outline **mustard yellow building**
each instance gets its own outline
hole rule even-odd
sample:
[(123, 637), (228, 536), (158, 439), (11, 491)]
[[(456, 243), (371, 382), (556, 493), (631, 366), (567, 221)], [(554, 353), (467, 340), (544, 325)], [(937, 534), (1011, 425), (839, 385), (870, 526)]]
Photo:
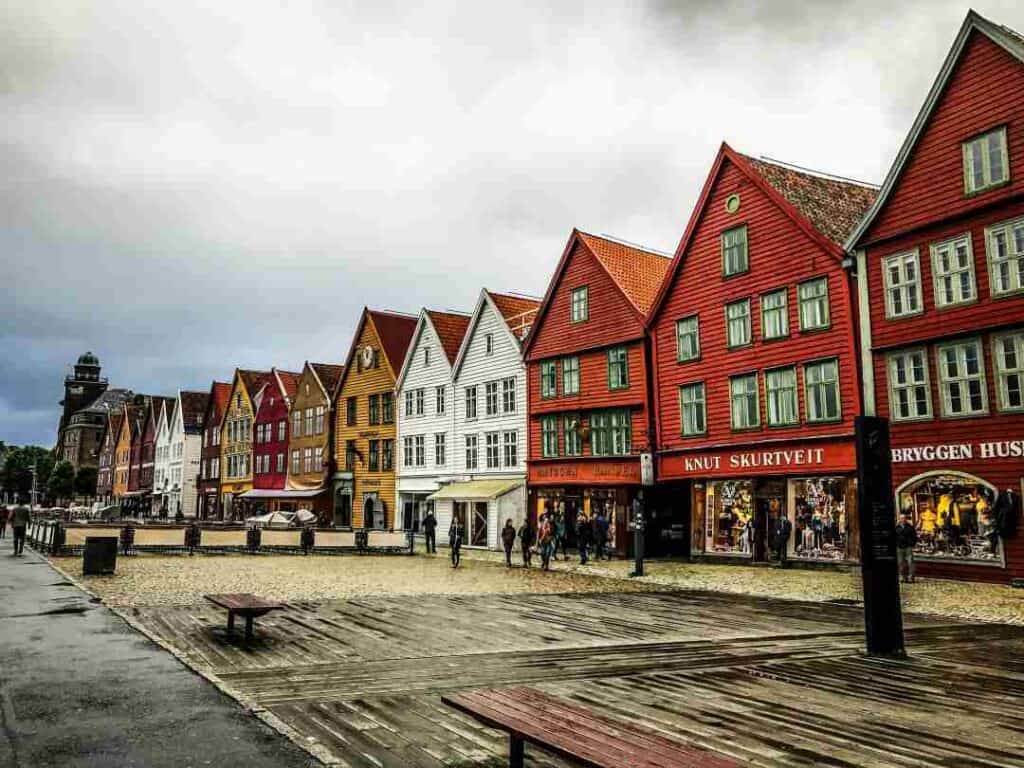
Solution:
[(333, 480), (334, 525), (345, 527), (391, 529), (395, 526), (395, 469), (396, 455), (395, 382), (403, 364), (417, 321), (415, 316), (364, 308), (334, 397), (336, 470)]
[(127, 403), (123, 407), (123, 411), (115, 451), (112, 490), (112, 498), (119, 501), (127, 496), (128, 490), (128, 482), (130, 470), (132, 429), (131, 425), (136, 416), (136, 407)]
[(272, 374), (266, 372), (236, 369), (228, 401), (221, 425), (221, 500), (224, 519), (240, 519), (246, 516), (245, 504), (237, 497), (253, 488), (253, 453), (252, 438), (254, 417), (258, 404), (253, 399)]

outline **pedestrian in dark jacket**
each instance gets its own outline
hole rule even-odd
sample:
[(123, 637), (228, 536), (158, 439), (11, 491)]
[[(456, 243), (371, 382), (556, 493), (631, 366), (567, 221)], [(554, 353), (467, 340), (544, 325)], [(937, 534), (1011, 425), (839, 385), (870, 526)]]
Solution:
[(528, 520), (521, 525), (518, 533), (524, 566), (528, 569), (531, 565), (531, 549), (534, 539), (533, 531)]
[(604, 559), (610, 559), (607, 550), (607, 546), (609, 539), (609, 521), (604, 513), (598, 513), (593, 520), (593, 529), (595, 552), (595, 559), (599, 560)]
[(15, 507), (11, 515), (10, 523), (12, 527), (14, 550), (13, 555), (19, 556), (23, 554), (27, 526), (30, 524), (31, 514), (30, 508), (25, 504), (23, 499), (21, 504)]
[(431, 509), (422, 521), (426, 548), (426, 552), (432, 554), (436, 554), (436, 534), (437, 520), (432, 509)]
[(459, 517), (454, 516), (449, 529), (449, 545), (451, 553), (452, 566), (455, 568), (459, 567), (461, 556), (461, 549), (464, 539), (464, 525)]
[(516, 536), (516, 531), (511, 518), (507, 520), (505, 525), (501, 532), (501, 538), (506, 556), (506, 561), (507, 567), (512, 567), (511, 556)]
[(586, 516), (581, 512), (577, 519), (576, 528), (577, 540), (577, 544), (581, 565), (588, 563), (588, 552), (592, 539), (592, 525)]
[(792, 529), (792, 524), (786, 516), (779, 515), (775, 528), (774, 544), (777, 551), (777, 557), (780, 565), (787, 562), (788, 554), (788, 545)]
[(555, 514), (554, 528), (555, 532), (553, 555), (557, 560), (557, 553), (559, 546), (563, 553), (563, 560), (568, 560), (568, 556), (566, 548), (567, 542), (567, 528), (564, 514), (561, 511)]
[(909, 520), (906, 514), (900, 514), (895, 531), (898, 571), (903, 582), (914, 582), (914, 549), (918, 540), (917, 530)]

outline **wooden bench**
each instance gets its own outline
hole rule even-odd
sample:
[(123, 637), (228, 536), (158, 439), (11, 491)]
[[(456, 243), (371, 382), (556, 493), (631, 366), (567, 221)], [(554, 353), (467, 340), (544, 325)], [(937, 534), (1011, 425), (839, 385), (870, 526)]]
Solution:
[(253, 638), (253, 620), (268, 613), (285, 607), (282, 603), (264, 599), (250, 593), (239, 593), (237, 594), (216, 594), (203, 596), (211, 603), (227, 610), (228, 615), (227, 624), (227, 630), (230, 634), (234, 628), (235, 615), (242, 616), (245, 620), (245, 642), (250, 642)]
[(561, 757), (591, 768), (734, 768), (738, 763), (719, 755), (667, 739), (651, 731), (600, 715), (532, 688), (516, 688), (470, 691), (442, 696), (442, 702), (471, 716), (489, 727), (508, 732), (510, 739), (509, 768), (522, 768), (526, 741)]

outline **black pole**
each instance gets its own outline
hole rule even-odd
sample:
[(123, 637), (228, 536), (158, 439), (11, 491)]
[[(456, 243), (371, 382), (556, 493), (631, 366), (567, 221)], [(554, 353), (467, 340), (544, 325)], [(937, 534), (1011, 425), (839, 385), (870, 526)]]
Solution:
[(638, 490), (633, 502), (634, 553), (635, 561), (634, 571), (629, 575), (633, 577), (642, 577), (644, 573), (644, 502), (643, 494), (644, 490)]
[(895, 513), (893, 501), (891, 458), (888, 420), (876, 417), (858, 416), (855, 421), (858, 480), (858, 517), (860, 525), (860, 551), (863, 586), (867, 653), (871, 655), (901, 656), (905, 654), (895, 535)]

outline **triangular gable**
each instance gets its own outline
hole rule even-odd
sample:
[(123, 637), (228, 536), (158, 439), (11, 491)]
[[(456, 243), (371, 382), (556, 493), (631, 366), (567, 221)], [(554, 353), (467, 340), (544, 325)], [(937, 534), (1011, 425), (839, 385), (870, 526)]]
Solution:
[[(410, 340), (403, 364), (395, 384), (396, 390), (401, 389), (410, 367), (414, 364), (425, 329), (429, 326), (439, 345), (441, 354), (439, 355), (449, 367), (450, 371), (463, 341), (470, 321), (470, 316), (424, 309), (421, 312)], [(458, 342), (453, 341), (457, 334)]]
[[(509, 323), (509, 317), (514, 315), (506, 315), (495, 300), (493, 292), (483, 287), (479, 295), (458, 351), (452, 366), (452, 376), (453, 380), (457, 379), (466, 355), (479, 326), (484, 309), (489, 308), (502, 321), (501, 325), (515, 345), (519, 346), (523, 343), (521, 338), (517, 336), (514, 329)], [(540, 301), (534, 300), (522, 299), (523, 303), (529, 302), (533, 306), (532, 310), (535, 314)], [(509, 297), (515, 299), (519, 297)]]
[[(332, 403), (343, 389), (357, 352), (359, 343), (366, 324), (370, 323), (381, 347), (381, 353), (393, 379), (396, 380), (404, 363), (408, 344), (418, 320), (411, 316), (373, 310), (364, 307), (351, 342), (342, 373), (332, 397)], [(392, 337), (390, 355), (388, 347), (381, 333), (381, 326), (384, 326)], [(398, 347), (402, 345), (401, 339), (403, 335), (402, 326), (408, 323), (408, 332), (405, 336), (404, 348), (399, 355)], [(381, 322), (375, 322), (374, 314)]]
[(848, 252), (855, 250), (887, 204), (904, 170), (943, 96), (950, 81), (956, 71), (968, 42), (974, 32), (980, 33), (1024, 64), (1024, 39), (1008, 28), (993, 23), (970, 9), (942, 66), (897, 155), (881, 187), (875, 202), (846, 240), (845, 248)]
[(213, 381), (211, 387), (203, 414), (202, 425), (203, 428), (215, 425), (210, 422), (211, 415), (216, 416), (216, 425), (219, 430), (222, 426), (223, 416), (226, 410), (226, 405), (229, 399), (232, 385), (226, 382), (221, 382)]
[(344, 367), (341, 365), (305, 362), (304, 369), (308, 368), (314, 380), (327, 399), (332, 398), (334, 390), (344, 371)]

